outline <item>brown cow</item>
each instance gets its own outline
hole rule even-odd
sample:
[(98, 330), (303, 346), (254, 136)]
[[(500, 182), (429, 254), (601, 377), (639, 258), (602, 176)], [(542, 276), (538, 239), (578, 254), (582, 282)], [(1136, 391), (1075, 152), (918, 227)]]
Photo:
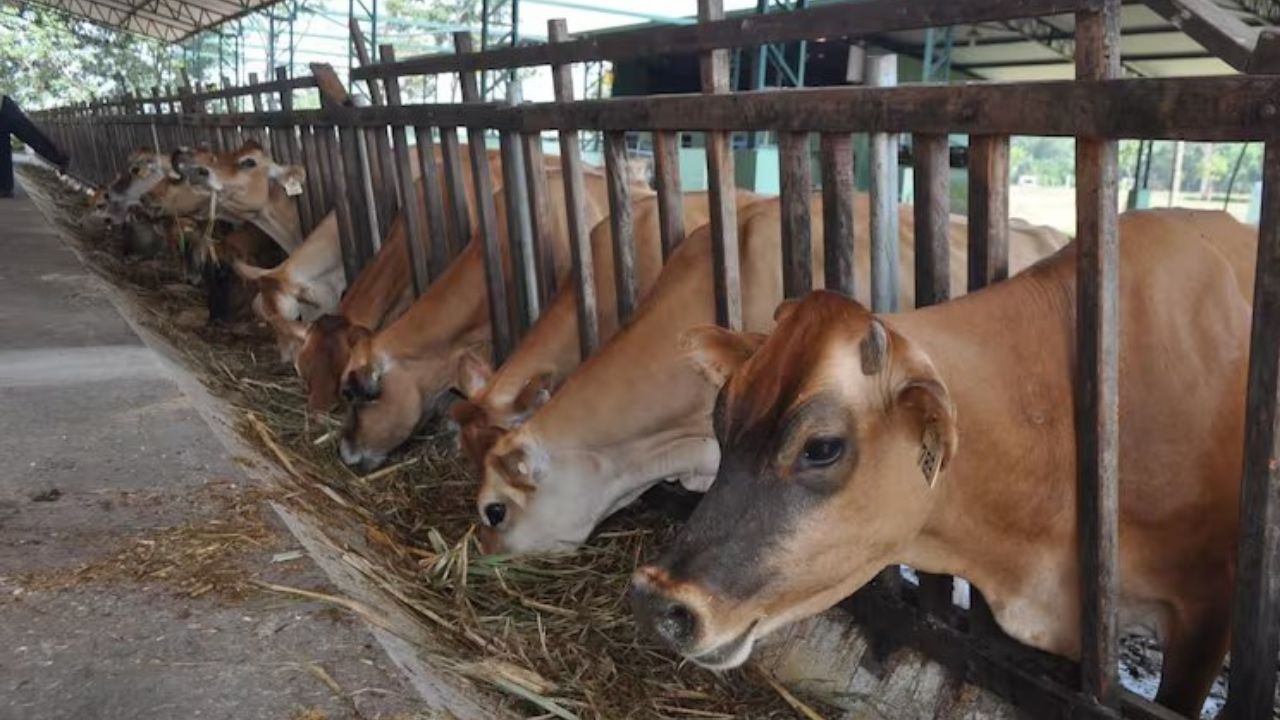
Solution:
[[(759, 340), (708, 327), (689, 333), (693, 361), (718, 393), (714, 423), (723, 458), (714, 485), (664, 559), (635, 573), (636, 607), (643, 621), (682, 654), (709, 668), (741, 665), (760, 636), (835, 604), (892, 562), (968, 578), (982, 591), (1004, 631), (1030, 646), (1074, 658), (1080, 651), (1073, 370), (1075, 353), (1076, 257), (1074, 245), (1012, 280), (953, 303), (891, 316), (874, 316), (855, 302), (824, 292), (781, 308), (778, 328), (752, 353)], [(1245, 376), (1249, 347), (1249, 304), (1224, 253), (1256, 239), (1255, 230), (1236, 223), (1229, 236), (1205, 236), (1178, 211), (1126, 214), (1120, 222), (1120, 583), (1122, 623), (1150, 628), (1161, 638), (1166, 656), (1157, 701), (1196, 717), (1225, 653), (1228, 635), (1241, 462)]]
[[(402, 314), (413, 301), (410, 266), (407, 251), (407, 229), (403, 216), (398, 215), (379, 251), (356, 279), (343, 297), (336, 315), (328, 315), (306, 327), (295, 361), (295, 367), (307, 388), (307, 407), (309, 412), (322, 412), (331, 408), (337, 400), (342, 372), (349, 360), (350, 348)], [(462, 163), (464, 193), (472, 227), (476, 223), (472, 166), (468, 160)], [(488, 166), (490, 181), (495, 189), (500, 189), (502, 181), (501, 156), (498, 151), (488, 151)], [(558, 158), (547, 157), (547, 167), (558, 167)], [(441, 152), (437, 146), (436, 159), (440, 162)]]
[(173, 161), (174, 170), (186, 176), (193, 186), (202, 186), (214, 193), (221, 210), (253, 223), (274, 239), (287, 253), (291, 253), (302, 244), (301, 220), (293, 196), (302, 192), (307, 170), (301, 166), (277, 164), (255, 140), (248, 140), (237, 151), (226, 153), (217, 153), (207, 149), (200, 149), (187, 153), (175, 154)]
[[(712, 246), (709, 227), (702, 227), (677, 248), (636, 319), (586, 363), (524, 425), (499, 439), (485, 459), (478, 503), (482, 523), (480, 537), (487, 551), (521, 552), (571, 547), (583, 541), (598, 523), (660, 480), (675, 479), (698, 491), (713, 480), (719, 458), (707, 418), (714, 395), (685, 363), (676, 342), (682, 329), (714, 321)], [(782, 298), (780, 203), (775, 199), (752, 205), (739, 214), (743, 319), (747, 330), (766, 331), (773, 326), (773, 309)], [(1009, 252), (1011, 269), (1017, 271), (1067, 242), (1061, 234), (1012, 223)], [(869, 286), (867, 244), (869, 206), (867, 196), (859, 195), (856, 208), (856, 287), (863, 300)], [(966, 224), (954, 218), (951, 225), (952, 288), (964, 288)], [(822, 284), (821, 199), (816, 195), (811, 207), (814, 282)], [(903, 268), (914, 263), (912, 207), (900, 208), (900, 249)], [(904, 273), (900, 301), (906, 308), (914, 304), (912, 273)]]
[[(404, 315), (378, 334), (358, 338), (342, 376), (344, 396), (359, 400), (349, 411), (339, 448), (345, 463), (367, 470), (379, 465), (388, 453), (407, 440), (423, 418), (431, 416), (454, 381), (460, 357), (468, 351), (489, 353), (491, 334), (487, 292), (485, 287), (482, 243), (476, 237), (434, 284)], [(555, 277), (563, 278), (568, 269), (568, 226), (562, 176), (558, 169), (547, 168), (548, 201), (553, 217), (549, 224)], [(592, 171), (584, 174), (586, 219), (592, 226), (607, 213), (607, 183), (602, 173)], [(504, 194), (494, 196), (504, 266), (509, 266)], [(515, 294), (508, 286), (508, 298)]]
[[(505, 432), (517, 426), (548, 399), (555, 386), (581, 363), (577, 309), (578, 294), (572, 281), (549, 306), (515, 351), (494, 374), (487, 357), (468, 352), (461, 360), (457, 385), (468, 400), (454, 404), (452, 414), (459, 427), (459, 436), (464, 453), (479, 468), (488, 449)], [(632, 202), (637, 296), (641, 302), (649, 293), (662, 269), (658, 205), (655, 195), (647, 195)], [(618, 331), (617, 297), (613, 267), (612, 229), (609, 223), (601, 223), (590, 233), (597, 295), (597, 318), (600, 340), (605, 343)], [(683, 196), (684, 226), (690, 232), (709, 221), (708, 194), (690, 193)], [(765, 198), (758, 194), (738, 192), (738, 208)]]

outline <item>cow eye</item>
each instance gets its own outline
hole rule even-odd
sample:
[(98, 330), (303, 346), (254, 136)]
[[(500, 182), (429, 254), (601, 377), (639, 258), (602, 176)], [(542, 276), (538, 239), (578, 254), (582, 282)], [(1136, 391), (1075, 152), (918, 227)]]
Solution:
[(803, 449), (801, 457), (801, 465), (806, 468), (823, 468), (834, 464), (843, 456), (846, 445), (844, 439), (837, 437), (816, 437), (807, 441)]
[(208, 168), (202, 166), (197, 168), (197, 173), (202, 177), (207, 177), (211, 174)]
[(255, 159), (251, 157), (245, 157), (240, 160), (239, 165), (240, 169), (249, 170), (254, 168), (258, 165)]
[(484, 518), (487, 524), (491, 527), (496, 528), (504, 521), (507, 509), (505, 503), (495, 502), (484, 505), (483, 512)]

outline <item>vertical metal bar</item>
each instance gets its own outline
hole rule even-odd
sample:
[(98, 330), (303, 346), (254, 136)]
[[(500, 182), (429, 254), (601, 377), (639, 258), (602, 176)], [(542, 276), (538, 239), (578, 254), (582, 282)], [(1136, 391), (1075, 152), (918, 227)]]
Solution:
[(679, 146), (679, 133), (667, 131), (658, 131), (653, 134), (655, 170), (655, 183), (657, 195), (660, 226), (660, 242), (664, 264), (678, 245), (685, 239), (686, 233), (684, 222), (682, 187), (680, 175)]
[(791, 298), (807, 295), (812, 289), (812, 249), (810, 211), (810, 199), (812, 192), (812, 174), (808, 133), (780, 132), (778, 136), (779, 146), (782, 258), (783, 296)]
[[(585, 192), (577, 130), (566, 130), (559, 133), (568, 222), (573, 269), (577, 282), (580, 347), (583, 359), (592, 354), (599, 346), (597, 300), (591, 242), (585, 216)], [(573, 102), (573, 83), (570, 64), (552, 65), (554, 92), (556, 102), (567, 103)], [(563, 19), (553, 19), (548, 22), (548, 40), (553, 43), (568, 40), (567, 25)]]
[[(1078, 282), (1076, 416), (1081, 596), (1081, 667), (1083, 692), (1105, 705), (1116, 705), (1119, 686), (1117, 677), (1118, 495), (1117, 462), (1118, 440), (1118, 310), (1117, 141), (1101, 138), (1078, 138), (1076, 146)], [(1106, 0), (1100, 10), (1078, 13), (1076, 21), (1076, 74), (1079, 79), (1096, 80), (1120, 76), (1119, 0)]]
[(822, 177), (824, 237), (824, 288), (853, 298), (855, 290), (855, 249), (854, 204), (855, 199), (853, 138), (849, 134), (823, 133), (820, 140), (820, 161)]
[[(898, 136), (885, 133), (875, 133), (870, 135), (870, 215), (871, 291), (872, 307), (875, 312), (895, 312), (899, 309), (900, 265), (899, 253), (898, 184)], [(867, 84), (873, 86), (893, 86), (897, 84), (897, 55), (868, 55), (866, 59)]]
[[(430, 279), (427, 242), (424, 235), (425, 219), (422, 215), (423, 207), (418, 199), (412, 169), (406, 128), (402, 125), (394, 125), (392, 129), (396, 175), (402, 200), (401, 211), (405, 218), (408, 234), (408, 253), (415, 296), (421, 295), (429, 285)], [(402, 104), (400, 85), (398, 76), (388, 76), (385, 80), (387, 106), (396, 107)], [(381, 60), (385, 63), (395, 63), (394, 49), (390, 44), (381, 46), (380, 51)]]
[(556, 261), (553, 244), (550, 235), (549, 199), (546, 166), (540, 132), (526, 133), (520, 138), (524, 146), (526, 180), (534, 256), (536, 260), (538, 281), (538, 294), (540, 305), (544, 307), (550, 303), (557, 292)]
[(1276, 676), (1278, 606), (1280, 598), (1280, 468), (1274, 459), (1280, 456), (1280, 412), (1280, 338), (1275, 319), (1280, 316), (1280, 141), (1272, 139), (1265, 144), (1261, 206), (1245, 424), (1246, 430), (1235, 587), (1232, 612), (1231, 674), (1225, 717), (1234, 720), (1271, 717), (1273, 710)]
[[(731, 330), (742, 330), (742, 319), (739, 247), (735, 195), (736, 191), (734, 161), (731, 146), (731, 133), (724, 131), (707, 131), (706, 138), (710, 211), (710, 222), (713, 244), (715, 301), (717, 322)], [(703, 53), (700, 60), (702, 92), (710, 94), (729, 92), (728, 50), (717, 49)], [(709, 22), (724, 18), (723, 0), (698, 0), (698, 22)]]
[(968, 290), (972, 291), (1008, 278), (1009, 164), (1009, 136), (971, 136), (969, 147), (968, 228), (969, 235)]
[(638, 295), (635, 259), (634, 224), (630, 197), (625, 132), (610, 131), (605, 134), (604, 144), (610, 212), (609, 218), (613, 248), (613, 265), (619, 326), (625, 325), (634, 314)]
[[(495, 366), (500, 365), (513, 349), (513, 340), (508, 317), (508, 303), (492, 186), (487, 167), (485, 128), (480, 127), (467, 127), (469, 151), (473, 171), (472, 176), (478, 212), (479, 237), (482, 242)], [(464, 103), (477, 103), (481, 98), (475, 71), (461, 71), (459, 75)], [(473, 40), (468, 30), (454, 33), (455, 51), (460, 55), (473, 53)]]

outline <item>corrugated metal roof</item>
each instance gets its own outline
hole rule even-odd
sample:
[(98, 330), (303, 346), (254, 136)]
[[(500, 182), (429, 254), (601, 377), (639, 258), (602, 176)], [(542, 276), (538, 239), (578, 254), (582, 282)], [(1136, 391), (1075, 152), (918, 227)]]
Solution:
[(280, 0), (30, 0), (34, 4), (44, 6), (111, 28), (170, 42), (180, 41), (195, 33), (274, 4)]

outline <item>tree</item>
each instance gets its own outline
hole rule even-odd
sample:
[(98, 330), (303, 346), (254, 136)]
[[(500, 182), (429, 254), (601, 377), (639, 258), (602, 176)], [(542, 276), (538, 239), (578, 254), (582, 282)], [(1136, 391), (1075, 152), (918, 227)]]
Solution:
[(0, 12), (0, 93), (9, 95), (27, 110), (84, 101), (129, 91), (146, 92), (162, 81), (160, 72), (170, 51), (158, 42), (111, 30), (46, 9), (29, 6), (23, 10)]

